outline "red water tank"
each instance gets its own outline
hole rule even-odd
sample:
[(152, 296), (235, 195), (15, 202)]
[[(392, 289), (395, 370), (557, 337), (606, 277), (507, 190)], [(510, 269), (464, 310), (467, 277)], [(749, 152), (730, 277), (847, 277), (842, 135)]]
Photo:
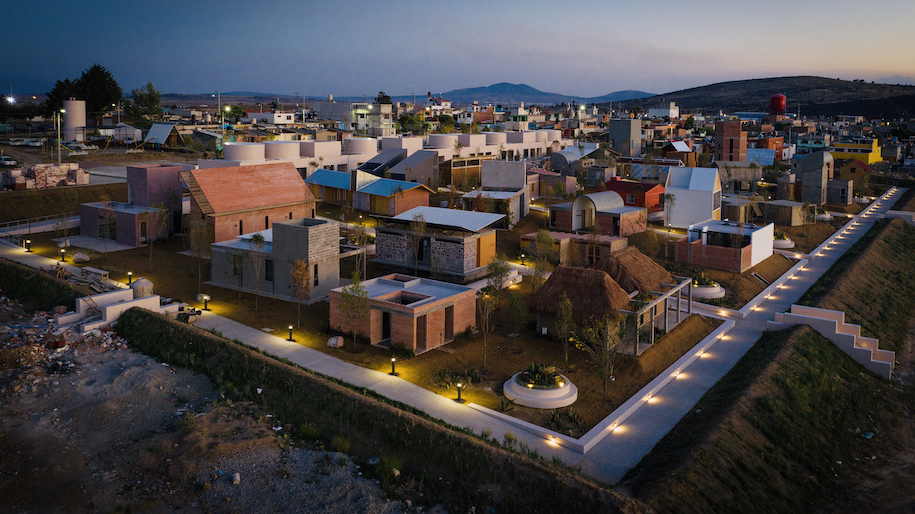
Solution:
[(775, 94), (770, 97), (769, 104), (769, 113), (772, 115), (783, 114), (786, 112), (787, 104), (787, 97), (783, 94)]

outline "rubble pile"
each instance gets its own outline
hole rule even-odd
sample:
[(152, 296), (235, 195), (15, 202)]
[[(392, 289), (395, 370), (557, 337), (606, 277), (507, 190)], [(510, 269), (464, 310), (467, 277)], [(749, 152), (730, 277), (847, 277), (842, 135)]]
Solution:
[(78, 163), (63, 163), (59, 164), (37, 164), (27, 169), (17, 168), (0, 170), (0, 186), (5, 188), (18, 190), (29, 189), (39, 189), (62, 186), (83, 185), (90, 183), (88, 170), (80, 168)]
[(0, 296), (0, 395), (38, 391), (39, 386), (71, 373), (77, 366), (75, 358), (82, 354), (126, 349), (126, 343), (112, 332), (95, 330), (83, 334), (70, 329), (57, 329), (52, 313), (43, 311), (26, 314), (21, 305), (10, 299)]

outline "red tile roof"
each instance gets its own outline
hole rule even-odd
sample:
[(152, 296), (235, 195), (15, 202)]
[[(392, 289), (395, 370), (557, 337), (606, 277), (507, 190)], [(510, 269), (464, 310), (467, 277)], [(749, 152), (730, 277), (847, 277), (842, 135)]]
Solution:
[(315, 198), (291, 162), (191, 170), (190, 173), (215, 214), (299, 203), (315, 202)]

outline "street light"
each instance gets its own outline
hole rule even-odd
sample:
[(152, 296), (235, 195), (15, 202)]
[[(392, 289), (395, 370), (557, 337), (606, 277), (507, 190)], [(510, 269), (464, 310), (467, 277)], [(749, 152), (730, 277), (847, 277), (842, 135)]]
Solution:
[(290, 341), (294, 341), (292, 332), (293, 330), (293, 325), (289, 325), (288, 328), (289, 332), (289, 336), (288, 340)]
[(60, 126), (61, 118), (60, 114), (66, 112), (65, 109), (60, 109), (57, 115), (57, 150), (58, 156), (57, 160), (58, 168), (61, 164), (60, 135)]

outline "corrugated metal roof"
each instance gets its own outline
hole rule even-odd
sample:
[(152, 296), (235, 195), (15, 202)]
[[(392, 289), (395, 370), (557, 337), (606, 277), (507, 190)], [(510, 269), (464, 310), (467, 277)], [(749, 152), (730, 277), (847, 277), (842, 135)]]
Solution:
[(673, 146), (674, 150), (678, 152), (691, 152), (691, 150), (687, 144), (683, 141), (674, 141), (669, 144)]
[(174, 123), (163, 123), (159, 122), (153, 124), (144, 140), (144, 143), (164, 144), (167, 143), (167, 139), (175, 125)]
[(305, 179), (305, 183), (346, 190), (350, 190), (351, 176), (349, 172), (341, 172), (325, 169), (318, 169)]
[(389, 197), (399, 192), (406, 191), (419, 187), (426, 187), (421, 184), (417, 183), (392, 179), (379, 179), (357, 190), (357, 192), (371, 195)]
[(505, 215), (434, 207), (424, 206), (420, 206), (412, 209), (392, 218), (403, 221), (413, 221), (414, 215), (421, 214), (426, 222), (441, 225), (445, 225), (458, 227), (468, 231), (478, 232), (501, 220)]
[(582, 196), (592, 202), (596, 211), (601, 212), (609, 211), (625, 207), (622, 197), (616, 191), (603, 191), (584, 195)]
[(776, 149), (747, 148), (747, 160), (756, 162), (760, 165), (765, 166), (770, 166), (774, 164)]

